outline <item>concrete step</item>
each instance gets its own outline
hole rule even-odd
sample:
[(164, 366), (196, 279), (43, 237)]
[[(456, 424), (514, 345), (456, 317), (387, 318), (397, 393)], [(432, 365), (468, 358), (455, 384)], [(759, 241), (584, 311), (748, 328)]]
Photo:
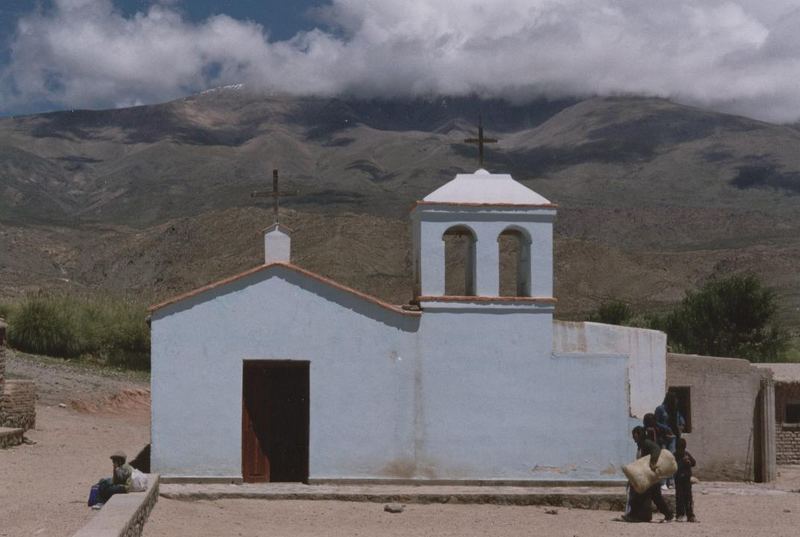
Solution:
[(265, 484), (162, 484), (160, 491), (162, 497), (186, 501), (232, 499), (345, 501), (385, 503), (427, 504), (434, 503), (467, 504), (528, 505), (533, 505), (619, 511), (623, 509), (626, 499), (624, 487), (544, 487), (460, 486), (328, 485), (312, 485), (281, 483)]

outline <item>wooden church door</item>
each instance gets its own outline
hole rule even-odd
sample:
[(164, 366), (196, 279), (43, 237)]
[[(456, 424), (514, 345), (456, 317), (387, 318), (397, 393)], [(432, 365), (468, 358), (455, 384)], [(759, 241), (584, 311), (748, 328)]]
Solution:
[(309, 362), (265, 361), (245, 361), (243, 369), (242, 452), (242, 473), (244, 482), (306, 482), (308, 478), (309, 424)]

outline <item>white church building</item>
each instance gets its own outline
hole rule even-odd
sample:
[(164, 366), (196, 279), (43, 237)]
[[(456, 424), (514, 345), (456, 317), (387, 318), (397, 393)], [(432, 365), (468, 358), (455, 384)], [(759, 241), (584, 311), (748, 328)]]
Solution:
[[(665, 387), (665, 336), (659, 332), (553, 320), (553, 227), (557, 206), (507, 175), (480, 171), (460, 175), (418, 202), (412, 211), (414, 298), (412, 305), (394, 306), (292, 264), (289, 231), (278, 224), (265, 231), (265, 264), (152, 307), (152, 469), (168, 480), (270, 481), (467, 482), (526, 483), (548, 481), (592, 482), (624, 479), (619, 468), (635, 456), (629, 428), (660, 403)], [(467, 239), (465, 286), (459, 295), (445, 293), (445, 239), (455, 232)], [(518, 240), (516, 296), (500, 296), (500, 236), (510, 234)]]

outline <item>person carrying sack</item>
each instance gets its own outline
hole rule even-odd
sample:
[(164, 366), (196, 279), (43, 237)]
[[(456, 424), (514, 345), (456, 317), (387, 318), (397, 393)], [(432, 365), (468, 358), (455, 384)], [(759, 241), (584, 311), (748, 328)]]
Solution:
[[(635, 491), (632, 486), (629, 490), (629, 498), (625, 513), (620, 519), (627, 522), (649, 522), (652, 518), (651, 501), (655, 503), (657, 508), (664, 516), (664, 523), (673, 520), (673, 513), (663, 497), (661, 491), (660, 484), (657, 482), (641, 493)], [(662, 448), (658, 444), (648, 438), (645, 428), (637, 425), (632, 431), (632, 437), (637, 446), (638, 458), (649, 456), (649, 467), (655, 473)]]

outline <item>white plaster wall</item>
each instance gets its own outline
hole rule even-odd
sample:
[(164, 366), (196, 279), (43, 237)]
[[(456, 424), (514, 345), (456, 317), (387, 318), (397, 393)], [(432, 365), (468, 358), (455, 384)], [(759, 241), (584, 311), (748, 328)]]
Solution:
[(619, 468), (633, 456), (629, 433), (627, 398), (626, 357), (617, 355), (551, 354), (551, 315), (544, 313), (466, 313), (454, 311), (423, 314), (420, 337), (426, 352), (424, 358), (424, 437), (419, 464), (423, 476), (459, 479), (589, 479), (596, 480), (619, 477)]
[(291, 239), (289, 235), (277, 228), (267, 231), (264, 235), (265, 257), (265, 264), (277, 262), (282, 262), (289, 263), (291, 255)]
[(307, 278), (304, 282), (310, 292), (295, 284), (303, 277), (285, 268), (270, 269), (270, 278), (258, 273), (225, 287), (226, 294), (206, 295), (155, 312), (152, 322), (152, 461), (154, 471), (172, 476), (241, 476), (242, 361), (248, 359), (310, 361), (310, 475), (317, 477), (336, 475), (363, 477), (384, 474), (387, 461), (409, 457), (412, 446), (413, 381), (415, 357), (409, 330), (415, 329), (417, 318), (399, 315)]
[(282, 267), (275, 267), (156, 312), (152, 321), (152, 463), (154, 470), (168, 476), (241, 477), (242, 361), (246, 359), (310, 360), (310, 478), (547, 479), (619, 479), (618, 466), (630, 460), (626, 357), (618, 355), (553, 353), (551, 313), (510, 312), (498, 309), (424, 312), (421, 317), (402, 316)]
[(662, 402), (666, 389), (666, 334), (660, 331), (587, 322), (572, 322), (556, 321), (553, 325), (553, 336), (554, 352), (618, 353), (629, 356), (627, 367), (630, 381), (630, 415), (641, 419), (646, 413), (651, 412)]

